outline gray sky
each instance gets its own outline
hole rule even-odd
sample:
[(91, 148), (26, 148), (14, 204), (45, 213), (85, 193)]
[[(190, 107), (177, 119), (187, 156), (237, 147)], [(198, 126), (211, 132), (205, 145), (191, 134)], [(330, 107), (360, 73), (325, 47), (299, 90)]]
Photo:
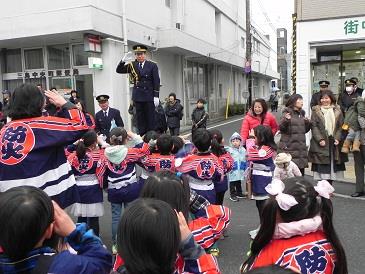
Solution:
[[(251, 0), (251, 10), (252, 18), (254, 25), (258, 27), (264, 34), (275, 35), (276, 37), (276, 32), (274, 32), (274, 29), (283, 27), (288, 30), (288, 52), (290, 52), (292, 47), (291, 46), (292, 24), (292, 15), (294, 11), (294, 0)], [(266, 11), (266, 16), (264, 15)]]

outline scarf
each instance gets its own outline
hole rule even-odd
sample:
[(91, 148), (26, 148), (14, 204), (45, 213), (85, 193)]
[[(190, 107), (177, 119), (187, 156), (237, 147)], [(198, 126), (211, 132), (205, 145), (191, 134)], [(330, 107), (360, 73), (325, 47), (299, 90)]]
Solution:
[(325, 124), (325, 129), (328, 135), (329, 136), (333, 136), (334, 131), (335, 127), (335, 121), (334, 106), (332, 105), (328, 106), (320, 106), (322, 114), (323, 112)]

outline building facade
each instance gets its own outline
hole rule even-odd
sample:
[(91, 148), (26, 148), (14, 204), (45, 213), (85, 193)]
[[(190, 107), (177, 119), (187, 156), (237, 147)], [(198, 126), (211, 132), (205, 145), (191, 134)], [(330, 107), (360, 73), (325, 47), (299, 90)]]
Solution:
[[(0, 89), (12, 90), (21, 83), (41, 83), (44, 88), (56, 87), (60, 91), (68, 92), (72, 89), (78, 90), (89, 111), (94, 112), (99, 110), (94, 97), (100, 94), (107, 94), (111, 96), (111, 105), (120, 109), (124, 118), (128, 117), (127, 110), (129, 105), (130, 89), (127, 84), (127, 76), (115, 73), (115, 68), (124, 54), (123, 38), (127, 37), (129, 50), (136, 44), (146, 44), (150, 49), (149, 58), (157, 63), (160, 70), (161, 84), (160, 99), (163, 100), (171, 92), (175, 92), (184, 105), (184, 123), (188, 122), (190, 115), (198, 98), (207, 99), (209, 112), (212, 118), (223, 115), (228, 95), (231, 102), (244, 103), (248, 92), (246, 76), (243, 71), (245, 51), (245, 0), (188, 0), (126, 1), (111, 0), (107, 1), (85, 0), (74, 0), (54, 1), (38, 0), (31, 2), (24, 0), (19, 0), (5, 4), (0, 11)], [(267, 97), (270, 89), (270, 80), (278, 77), (276, 70), (276, 57), (268, 39), (261, 33), (254, 31), (252, 64), (253, 78), (253, 97)], [(88, 52), (84, 50), (84, 34), (93, 34), (101, 37), (101, 52)], [(89, 68), (88, 57), (101, 58), (103, 64), (102, 69)]]
[(295, 0), (296, 24), (297, 38), (293, 45), (297, 51), (295, 75), (296, 91), (303, 95), (306, 108), (309, 110), (309, 104), (312, 93), (319, 90), (318, 80), (326, 80), (330, 81), (330, 88), (336, 95), (344, 90), (344, 80), (356, 76), (359, 80), (358, 85), (363, 88), (365, 85), (365, 15), (365, 2), (361, 0), (355, 0), (351, 2), (351, 6), (356, 8), (348, 8), (348, 2), (343, 0), (339, 1), (331, 0), (322, 1), (308, 0)]
[(288, 56), (287, 47), (288, 43), (287, 38), (287, 30), (284, 28), (278, 28), (277, 31), (277, 55), (278, 53), (277, 62), (277, 70), (280, 75), (280, 77), (278, 81), (278, 88), (283, 92), (287, 92), (288, 90), (288, 69), (287, 54)]

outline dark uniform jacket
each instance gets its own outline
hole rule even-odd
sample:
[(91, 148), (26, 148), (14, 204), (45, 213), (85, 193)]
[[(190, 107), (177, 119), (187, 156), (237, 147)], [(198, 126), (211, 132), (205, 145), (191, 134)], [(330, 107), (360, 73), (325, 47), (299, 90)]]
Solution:
[(319, 104), (319, 102), (321, 93), (320, 91), (315, 93), (312, 96), (310, 103), (310, 108), (311, 108)]
[(104, 113), (101, 109), (100, 111), (96, 113), (95, 118), (96, 122), (96, 132), (103, 134), (108, 137), (109, 135), (110, 130), (113, 119), (115, 122), (116, 126), (120, 127), (124, 127), (124, 124), (120, 114), (120, 111), (116, 109), (112, 108), (109, 107), (108, 116), (106, 117), (105, 118)]
[(131, 78), (134, 84), (132, 96), (132, 100), (136, 102), (152, 102), (154, 97), (159, 97), (160, 81), (157, 64), (151, 61), (146, 60), (143, 65), (143, 69), (140, 69), (139, 64), (136, 60), (131, 63), (126, 65), (122, 60), (118, 65), (116, 69), (116, 73), (131, 73)]
[(167, 117), (167, 126), (170, 128), (180, 128), (180, 120), (182, 119), (183, 115), (182, 110), (183, 112), (183, 107), (180, 103), (180, 100), (176, 99), (176, 101), (174, 105), (171, 105), (168, 101), (166, 104), (165, 109), (165, 113)]
[(363, 90), (359, 88), (357, 88), (352, 94), (348, 94), (346, 90), (342, 92), (339, 96), (338, 100), (338, 104), (340, 107), (343, 113), (345, 113), (354, 103), (358, 96), (361, 96)]

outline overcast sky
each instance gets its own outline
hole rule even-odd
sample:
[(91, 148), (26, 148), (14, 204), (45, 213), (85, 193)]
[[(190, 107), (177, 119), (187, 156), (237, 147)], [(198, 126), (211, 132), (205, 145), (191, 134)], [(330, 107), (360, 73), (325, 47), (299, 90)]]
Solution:
[[(254, 25), (258, 25), (259, 29), (265, 34), (276, 35), (273, 29), (284, 27), (288, 30), (288, 52), (292, 51), (291, 50), (292, 20), (292, 15), (294, 11), (294, 0), (251, 0), (251, 4), (252, 20), (254, 21)], [(267, 18), (264, 16), (266, 11)], [(271, 21), (272, 27), (270, 24)]]

